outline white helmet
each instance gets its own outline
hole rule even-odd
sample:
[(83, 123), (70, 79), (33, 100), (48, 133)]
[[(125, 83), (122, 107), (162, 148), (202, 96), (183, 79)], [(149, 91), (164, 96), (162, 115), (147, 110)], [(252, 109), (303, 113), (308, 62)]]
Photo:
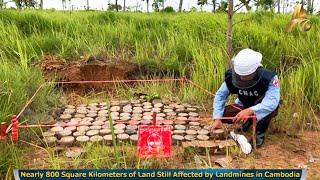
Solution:
[(257, 68), (262, 66), (261, 62), (262, 60), (262, 54), (251, 49), (249, 49), (248, 48), (240, 51), (233, 59), (233, 68), (236, 74), (240, 75), (241, 76), (249, 75), (253, 73), (257, 70)]

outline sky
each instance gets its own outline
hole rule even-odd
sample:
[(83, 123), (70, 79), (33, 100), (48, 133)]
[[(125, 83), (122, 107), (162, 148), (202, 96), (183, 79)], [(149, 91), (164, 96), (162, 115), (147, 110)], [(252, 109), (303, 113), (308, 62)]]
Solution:
[[(89, 5), (90, 9), (101, 10), (106, 10), (109, 2), (111, 3), (115, 3), (115, 0), (89, 0)], [(126, 0), (126, 6), (135, 9), (138, 4), (138, 10), (146, 11), (147, 7), (147, 6), (145, 1), (137, 0)], [(67, 2), (67, 8), (68, 10), (71, 6), (75, 9), (84, 9), (87, 4), (87, 0), (72, 0), (70, 1), (66, 0)], [(62, 4), (62, 0), (43, 0), (44, 2), (44, 8), (47, 9), (52, 9), (50, 8), (59, 9), (63, 9)], [(197, 5), (197, 0), (184, 0), (183, 3), (183, 8), (181, 9), (189, 10), (193, 7), (200, 9), (200, 6)], [(174, 9), (178, 10), (179, 2), (181, 0), (166, 0), (165, 2), (165, 6), (170, 6), (174, 7)], [(289, 0), (291, 3), (288, 8), (285, 9), (285, 12), (291, 12), (296, 0)], [(315, 7), (317, 13), (320, 9), (320, 0), (315, 0)], [(212, 6), (210, 5), (206, 5), (202, 7), (204, 11), (212, 11)], [(7, 7), (14, 7), (14, 3), (7, 3)], [(151, 5), (153, 1), (154, 0), (150, 0), (150, 6), (149, 8), (151, 12), (153, 10), (152, 9)], [(118, 4), (123, 5), (123, 0), (118, 0)], [(235, 0), (235, 4), (237, 4), (239, 0)], [(6, 2), (10, 0), (4, 0)]]

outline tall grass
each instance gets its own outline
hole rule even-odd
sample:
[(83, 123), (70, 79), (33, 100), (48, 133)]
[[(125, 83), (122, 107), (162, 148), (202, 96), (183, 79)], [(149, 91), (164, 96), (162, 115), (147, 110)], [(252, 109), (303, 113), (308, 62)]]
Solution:
[[(89, 54), (97, 55), (97, 54), (129, 60), (158, 72), (169, 72), (176, 75), (185, 75), (205, 88), (213, 92), (218, 88), (223, 79), (223, 74), (227, 66), (225, 48), (226, 14), (195, 13), (163, 14), (154, 13), (148, 14), (132, 13), (92, 12), (31, 11), (27, 10), (21, 11), (1, 10), (0, 15), (0, 53), (5, 57), (5, 61), (14, 62), (25, 71), (39, 61), (44, 54), (53, 54), (69, 60), (75, 59), (79, 56)], [(260, 12), (259, 13), (235, 14), (234, 37), (234, 45), (235, 51), (248, 47), (259, 51), (264, 55), (263, 63), (266, 67), (275, 70), (282, 75), (281, 87), (283, 87), (283, 101), (288, 102), (293, 101), (309, 104), (315, 111), (319, 110), (319, 98), (316, 84), (320, 84), (319, 78), (315, 78), (302, 85), (300, 89), (291, 87), (296, 86), (293, 80), (299, 77), (303, 80), (308, 75), (312, 76), (317, 75), (313, 71), (319, 68), (319, 48), (320, 36), (319, 19), (311, 16), (312, 28), (307, 34), (296, 31), (292, 33), (284, 33), (284, 28), (291, 16)], [(197, 89), (188, 87), (184, 91), (184, 95), (195, 101), (208, 100), (208, 96)], [(307, 93), (308, 99), (298, 94), (302, 92)], [(311, 58), (314, 65), (306, 65)], [(286, 103), (285, 110), (292, 108)]]

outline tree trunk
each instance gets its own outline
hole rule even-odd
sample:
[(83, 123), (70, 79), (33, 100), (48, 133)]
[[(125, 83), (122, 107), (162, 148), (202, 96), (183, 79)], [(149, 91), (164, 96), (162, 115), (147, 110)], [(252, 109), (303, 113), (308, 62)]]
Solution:
[(183, 11), (182, 10), (183, 0), (180, 0), (179, 3), (179, 12)]
[(126, 0), (124, 0), (123, 11), (126, 11)]
[(89, 10), (90, 9), (89, 4), (89, 0), (87, 0), (87, 10)]
[(312, 0), (311, 7), (311, 14), (313, 14), (314, 8), (314, 0)]
[(307, 0), (307, 12), (311, 14), (312, 12), (312, 5), (311, 0)]
[(43, 0), (40, 0), (40, 9), (43, 9)]
[(147, 13), (149, 13), (149, 0), (146, 0), (147, 4)]
[(278, 8), (277, 12), (280, 13), (281, 13), (280, 2), (281, 4), (280, 0), (277, 0), (277, 8)]
[(216, 10), (216, 0), (212, 0), (213, 10), (212, 12), (214, 13)]
[(163, 0), (162, 3), (162, 11), (164, 8), (164, 1), (166, 0)]
[(233, 45), (232, 40), (233, 36), (232, 35), (233, 31), (232, 33), (233, 19), (233, 12), (234, 14), (233, 7), (233, 0), (228, 0), (228, 13), (227, 30), (227, 39), (226, 44), (227, 48), (227, 52), (229, 63), (230, 68), (231, 66), (231, 60), (233, 56)]
[(115, 2), (116, 8), (117, 13), (118, 11), (118, 0), (116, 0)]

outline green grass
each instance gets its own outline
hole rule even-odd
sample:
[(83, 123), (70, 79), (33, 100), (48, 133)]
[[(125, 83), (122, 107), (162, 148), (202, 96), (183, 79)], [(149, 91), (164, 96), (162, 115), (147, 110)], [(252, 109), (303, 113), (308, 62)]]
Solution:
[[(225, 43), (226, 21), (226, 14), (198, 13), (156, 13), (144, 14), (140, 13), (86, 12), (39, 11), (33, 10), (16, 11), (12, 10), (0, 10), (0, 121), (9, 121), (10, 115), (18, 113), (37, 88), (45, 81), (38, 67), (42, 56), (51, 54), (69, 61), (75, 60), (84, 55), (99, 55), (121, 59), (129, 60), (158, 74), (164, 73), (170, 77), (175, 76), (186, 76), (206, 89), (214, 93), (223, 80), (224, 71), (227, 67)], [(283, 102), (279, 115), (272, 124), (274, 130), (293, 133), (305, 129), (319, 129), (319, 122), (316, 117), (320, 109), (320, 52), (320, 21), (318, 16), (310, 17), (312, 24), (311, 30), (305, 33), (296, 30), (291, 33), (285, 33), (284, 29), (291, 16), (261, 12), (256, 13), (242, 14), (235, 14), (234, 37), (234, 48), (236, 52), (243, 48), (249, 47), (263, 53), (263, 66), (277, 71), (279, 75)], [(180, 100), (202, 104), (209, 104), (213, 99), (199, 89), (186, 85), (182, 87), (172, 83), (161, 85), (154, 83), (147, 85), (140, 85), (131, 90), (128, 86), (117, 85), (117, 95), (129, 98), (136, 92), (145, 92), (167, 98), (175, 97)], [(47, 86), (36, 96), (35, 100), (27, 110), (23, 118), (36, 120), (34, 115), (45, 111), (57, 103), (57, 92), (53, 86)], [(9, 161), (1, 160), (5, 166), (0, 166), (1, 174), (5, 173), (8, 167), (19, 167), (19, 162), (13, 157)], [(131, 161), (123, 160), (121, 155), (109, 162), (117, 167), (123, 166), (134, 167)], [(103, 148), (97, 147), (96, 151), (112, 156), (122, 150), (119, 146), (109, 152), (103, 152)], [(60, 162), (58, 157), (51, 156), (52, 168), (59, 168), (64, 167)], [(161, 166), (155, 162), (142, 164), (139, 160), (139, 168)], [(101, 167), (101, 162), (92, 162), (89, 167)], [(88, 156), (94, 159), (94, 153)]]

